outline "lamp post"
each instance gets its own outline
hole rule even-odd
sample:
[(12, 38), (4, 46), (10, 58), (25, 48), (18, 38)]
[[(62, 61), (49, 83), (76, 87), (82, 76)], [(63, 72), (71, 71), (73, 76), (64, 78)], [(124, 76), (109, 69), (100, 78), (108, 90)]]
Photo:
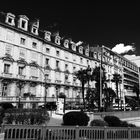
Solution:
[(103, 91), (102, 82), (103, 71), (102, 68), (102, 64), (103, 50), (103, 46), (101, 46), (101, 52), (100, 65), (100, 110), (101, 112), (102, 104), (102, 89)]
[(17, 81), (17, 84), (16, 82), (18, 89), (19, 87), (19, 91), (18, 102), (18, 108), (20, 108), (21, 100), (21, 91), (25, 84), (25, 82), (23, 81), (19, 81), (21, 80)]

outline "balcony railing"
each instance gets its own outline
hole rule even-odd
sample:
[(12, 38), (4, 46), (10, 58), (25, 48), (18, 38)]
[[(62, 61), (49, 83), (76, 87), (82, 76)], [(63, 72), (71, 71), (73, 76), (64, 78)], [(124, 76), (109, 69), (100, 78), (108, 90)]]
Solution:
[(2, 76), (4, 77), (11, 78), (12, 77), (12, 73), (4, 73), (3, 71)]
[(51, 79), (46, 79), (46, 82), (49, 83), (51, 82)]
[(70, 85), (71, 82), (67, 81), (65, 81), (64, 84), (69, 85)]
[(25, 79), (26, 76), (24, 75), (17, 75), (17, 78), (21, 79)]
[[(44, 101), (44, 97), (20, 97), (20, 101), (24, 103), (32, 102), (43, 103)], [(17, 103), (19, 101), (19, 97), (15, 96), (10, 96), (8, 97), (4, 96), (0, 96), (0, 102), (4, 102)], [(52, 97), (47, 97), (46, 100), (48, 102), (56, 101), (56, 98)]]
[(55, 84), (56, 83), (60, 84), (61, 82), (61, 80), (55, 80)]
[(30, 76), (30, 79), (36, 81), (38, 80), (38, 77), (34, 76)]
[(73, 83), (74, 86), (78, 86), (78, 83), (74, 82)]

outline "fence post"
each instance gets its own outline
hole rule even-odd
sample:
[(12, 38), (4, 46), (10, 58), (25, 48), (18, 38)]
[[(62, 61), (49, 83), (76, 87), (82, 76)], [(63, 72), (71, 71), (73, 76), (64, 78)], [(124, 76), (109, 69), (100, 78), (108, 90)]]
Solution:
[(1, 127), (1, 133), (4, 133), (4, 123)]
[(132, 128), (128, 127), (128, 140), (131, 140), (131, 129)]
[(75, 134), (76, 132), (75, 136), (75, 140), (79, 140), (79, 126), (76, 126), (75, 129)]
[(42, 140), (45, 140), (45, 133), (46, 127), (44, 126), (42, 126), (42, 131), (41, 136), (42, 134)]
[(107, 140), (107, 128), (108, 127), (104, 126), (104, 140)]

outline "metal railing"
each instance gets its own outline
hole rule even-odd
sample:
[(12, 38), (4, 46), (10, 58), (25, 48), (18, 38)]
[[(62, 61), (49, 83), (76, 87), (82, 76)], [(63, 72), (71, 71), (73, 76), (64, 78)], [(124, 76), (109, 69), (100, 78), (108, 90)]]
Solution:
[(140, 128), (138, 127), (129, 128), (125, 127), (124, 128), (118, 127), (88, 127), (68, 126), (38, 126), (32, 125), (34, 126), (22, 125), (3, 125), (1, 129), (3, 129), (0, 131), (5, 133), (5, 140), (48, 140), (96, 140), (139, 140), (140, 138)]

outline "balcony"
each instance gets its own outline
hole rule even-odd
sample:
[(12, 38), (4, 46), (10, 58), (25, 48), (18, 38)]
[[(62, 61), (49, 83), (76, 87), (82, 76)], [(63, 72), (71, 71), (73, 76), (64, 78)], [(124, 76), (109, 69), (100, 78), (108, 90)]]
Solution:
[(73, 83), (74, 86), (78, 86), (78, 83), (74, 82)]
[(61, 80), (55, 80), (55, 83), (60, 84), (61, 82)]
[(26, 76), (24, 75), (17, 75), (17, 78), (20, 79), (25, 79)]
[(3, 71), (2, 75), (3, 77), (12, 78), (12, 73), (4, 73)]
[(70, 85), (71, 82), (67, 81), (65, 81), (64, 84), (66, 85)]
[(46, 82), (49, 83), (51, 82), (51, 79), (46, 79)]
[(34, 76), (30, 76), (30, 79), (34, 81), (37, 81), (38, 79), (38, 77)]
[[(44, 103), (44, 97), (28, 97), (30, 98), (25, 97), (21, 97), (20, 99), (21, 103), (34, 103), (32, 102), (39, 103)], [(5, 102), (14, 103), (18, 103), (19, 101), (19, 97), (17, 96), (10, 96), (8, 97), (4, 96), (0, 96), (0, 102)], [(48, 102), (56, 101), (56, 98), (52, 97), (47, 97), (46, 100)]]

